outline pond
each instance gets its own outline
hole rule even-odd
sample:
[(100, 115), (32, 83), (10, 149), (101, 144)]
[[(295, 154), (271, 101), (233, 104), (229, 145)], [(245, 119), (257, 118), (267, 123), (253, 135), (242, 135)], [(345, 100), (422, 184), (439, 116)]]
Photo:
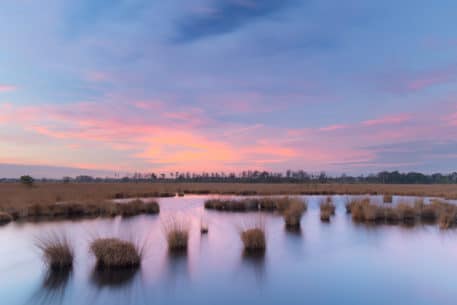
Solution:
[[(159, 199), (161, 210), (160, 215), (145, 215), (129, 218), (115, 218), (33, 223), (11, 223), (0, 228), (0, 303), (5, 305), (34, 304), (132, 304), (324, 304), (364, 304), (397, 304), (406, 305), (455, 304), (457, 297), (457, 230), (442, 231), (435, 225), (418, 225), (411, 227), (382, 225), (374, 226), (355, 224), (345, 212), (344, 204), (345, 196), (333, 196), (337, 208), (335, 217), (328, 224), (320, 221), (318, 203), (322, 197), (306, 196), (309, 208), (301, 220), (302, 231), (293, 233), (285, 230), (282, 216), (272, 213), (263, 214), (267, 235), (267, 251), (263, 257), (244, 257), (239, 234), (240, 228), (259, 217), (254, 213), (232, 213), (205, 210), (202, 203), (210, 196), (187, 196)], [(89, 243), (95, 236), (120, 237), (137, 241), (146, 246), (145, 258), (139, 271), (102, 273), (93, 270), (95, 262), (88, 250)], [(46, 232), (66, 232), (76, 249), (75, 266), (71, 272), (49, 276), (34, 243), (35, 239)], [(188, 219), (191, 230), (187, 255), (168, 255), (162, 222), (171, 215)], [(200, 220), (209, 223), (208, 235), (200, 235)]]

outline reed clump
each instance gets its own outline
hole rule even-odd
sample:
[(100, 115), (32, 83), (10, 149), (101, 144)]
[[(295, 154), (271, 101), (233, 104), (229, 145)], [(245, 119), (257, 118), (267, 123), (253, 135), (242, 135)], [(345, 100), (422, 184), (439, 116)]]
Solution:
[(131, 268), (140, 266), (142, 258), (142, 250), (137, 247), (134, 243), (115, 238), (98, 238), (91, 243), (90, 248), (91, 253), (95, 256), (97, 268), (103, 269), (106, 268)]
[(74, 251), (72, 246), (68, 240), (65, 235), (52, 234), (44, 237), (38, 238), (36, 242), (36, 246), (41, 250), (42, 254), (43, 260), (47, 267), (52, 271), (58, 271), (72, 268), (73, 264), (74, 256)]
[(393, 201), (393, 196), (390, 194), (384, 194), (383, 197), (383, 202), (386, 203), (392, 203)]
[(134, 216), (142, 214), (157, 214), (160, 212), (160, 208), (159, 204), (155, 201), (144, 202), (144, 201), (140, 199), (137, 199), (124, 203), (117, 204), (117, 208), (120, 215), (125, 216)]
[(178, 219), (177, 217), (172, 217), (163, 223), (163, 228), (168, 247), (169, 252), (186, 251), (188, 247), (188, 243), (190, 228), (188, 222), (185, 220)]
[(265, 229), (263, 225), (257, 225), (254, 227), (245, 229), (241, 232), (240, 236), (244, 246), (245, 253), (260, 253), (266, 251), (266, 240)]
[(13, 216), (8, 213), (4, 212), (1, 212), (0, 210), (0, 225), (6, 224), (12, 221), (13, 220)]
[(307, 205), (306, 202), (300, 199), (296, 198), (296, 199), (290, 201), (288, 205), (283, 214), (286, 227), (286, 228), (293, 229), (299, 228), (300, 226), (301, 217), (307, 209)]
[(335, 210), (336, 208), (333, 202), (332, 203), (332, 199), (329, 195), (329, 197), (326, 197), (320, 204), (320, 217), (321, 221), (328, 222), (330, 221), (331, 215), (332, 217), (335, 213)]

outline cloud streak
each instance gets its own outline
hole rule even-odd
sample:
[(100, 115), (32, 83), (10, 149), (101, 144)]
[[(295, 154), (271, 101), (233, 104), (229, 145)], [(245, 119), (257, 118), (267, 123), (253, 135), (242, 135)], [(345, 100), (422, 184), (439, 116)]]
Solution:
[(295, 0), (215, 0), (206, 7), (199, 7), (194, 9), (193, 13), (182, 18), (177, 24), (177, 33), (176, 42), (189, 42), (234, 31), (256, 20), (270, 16), (296, 2)]

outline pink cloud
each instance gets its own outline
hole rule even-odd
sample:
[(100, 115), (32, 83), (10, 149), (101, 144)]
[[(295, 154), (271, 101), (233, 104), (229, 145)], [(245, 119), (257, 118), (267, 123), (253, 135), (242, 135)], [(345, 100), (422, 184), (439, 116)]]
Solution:
[(0, 84), (0, 93), (5, 92), (15, 91), (17, 88), (16, 86), (4, 84)]
[[(63, 105), (19, 106), (12, 104), (0, 104), (0, 123), (6, 123), (9, 129), (17, 130), (7, 139), (1, 138), (2, 142), (9, 143), (16, 150), (0, 151), (0, 160), (20, 151), (16, 161), (26, 160), (41, 163), (51, 160), (60, 165), (91, 164), (100, 169), (106, 166), (131, 170), (219, 170), (234, 171), (250, 168), (273, 169), (302, 168), (308, 170), (318, 170), (336, 168), (345, 162), (363, 162), (367, 164), (376, 159), (376, 151), (365, 147), (389, 143), (427, 139), (445, 139), (453, 136), (451, 127), (419, 121), (425, 119), (437, 122), (435, 117), (404, 114), (396, 114), (365, 121), (342, 125), (336, 124), (321, 128), (288, 129), (261, 124), (247, 125), (208, 120), (206, 113), (196, 109), (174, 111), (164, 103), (135, 102), (87, 103)], [(36, 154), (29, 139), (33, 139), (33, 146), (40, 150), (47, 149), (46, 153)], [(456, 122), (457, 114), (448, 118), (450, 122)], [(52, 150), (58, 155), (52, 157)]]
[(348, 128), (349, 126), (341, 124), (334, 124), (336, 125), (331, 125), (324, 127), (320, 128), (321, 131), (333, 131), (337, 130), (344, 129)]
[(399, 114), (397, 115), (392, 115), (383, 117), (376, 119), (368, 120), (361, 122), (362, 125), (367, 126), (383, 125), (388, 124), (397, 124), (405, 122), (411, 119), (411, 116), (408, 114)]
[(440, 68), (432, 69), (427, 71), (405, 72), (400, 72), (393, 76), (391, 75), (386, 76), (387, 79), (384, 81), (387, 85), (388, 89), (395, 92), (399, 92), (403, 93), (414, 92), (424, 90), (437, 85), (445, 84), (450, 83), (457, 80), (457, 69), (454, 65), (449, 67)]

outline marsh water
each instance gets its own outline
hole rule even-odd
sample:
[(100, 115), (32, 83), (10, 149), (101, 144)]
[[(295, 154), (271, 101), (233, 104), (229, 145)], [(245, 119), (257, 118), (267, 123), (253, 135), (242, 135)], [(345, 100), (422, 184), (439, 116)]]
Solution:
[[(319, 218), (319, 196), (306, 196), (309, 208), (301, 220), (301, 232), (285, 231), (282, 216), (266, 212), (262, 217), (267, 233), (267, 251), (263, 257), (247, 257), (243, 255), (239, 232), (241, 228), (258, 219), (257, 213), (231, 213), (205, 210), (202, 203), (210, 196), (187, 196), (159, 199), (161, 210), (160, 215), (145, 215), (128, 218), (113, 218), (32, 223), (13, 223), (0, 227), (0, 303), (5, 305), (38, 304), (111, 304), (200, 304), (339, 304), (395, 304), (404, 305), (457, 304), (457, 230), (442, 231), (435, 225), (417, 225), (412, 227), (380, 225), (372, 226), (354, 224), (344, 208), (344, 196), (333, 196), (337, 211), (330, 223), (322, 223)], [(95, 236), (128, 238), (146, 246), (142, 267), (138, 271), (104, 272), (94, 270), (94, 260), (89, 253), (88, 245)], [(59, 274), (48, 274), (34, 243), (37, 237), (48, 232), (66, 232), (76, 249), (75, 266), (71, 272)], [(162, 225), (171, 215), (188, 220), (191, 229), (188, 254), (168, 255)], [(200, 235), (200, 221), (208, 223), (210, 232), (206, 235)]]

